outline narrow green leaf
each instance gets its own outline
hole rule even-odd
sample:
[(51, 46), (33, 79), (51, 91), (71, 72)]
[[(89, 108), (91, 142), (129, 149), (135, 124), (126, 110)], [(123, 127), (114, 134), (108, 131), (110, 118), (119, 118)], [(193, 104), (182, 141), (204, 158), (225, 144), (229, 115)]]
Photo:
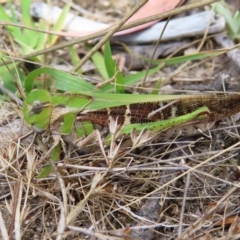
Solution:
[[(67, 15), (69, 12), (71, 6), (71, 2), (73, 1), (68, 1), (68, 2), (64, 7), (58, 19), (54, 25), (52, 30), (55, 31), (59, 31), (63, 29), (65, 20)], [(59, 37), (60, 36), (57, 36), (51, 35), (50, 39), (50, 43), (49, 43), (51, 46), (55, 44), (55, 43)]]
[(38, 179), (41, 179), (46, 177), (51, 173), (52, 169), (52, 165), (50, 164), (49, 164), (45, 166), (38, 176)]
[(75, 128), (77, 135), (78, 138), (80, 138), (84, 136), (88, 136), (90, 134), (95, 130), (92, 123), (90, 122), (79, 122), (75, 123)]
[[(51, 158), (53, 162), (57, 162), (60, 158), (61, 150), (61, 144), (58, 144), (53, 150), (52, 155), (51, 153)], [(51, 173), (52, 169), (52, 165), (50, 164), (49, 164), (45, 166), (38, 176), (38, 179), (41, 179), (46, 177)]]
[[(22, 17), (23, 25), (26, 26), (34, 28), (35, 27), (30, 14), (30, 8), (32, 0), (21, 0)], [(22, 31), (25, 41), (26, 44), (27, 42), (27, 45), (31, 46), (32, 49), (34, 49), (37, 45), (39, 37), (41, 33), (27, 29), (22, 29)]]
[[(115, 79), (116, 88), (115, 86), (116, 91), (114, 92), (119, 93), (124, 93), (124, 80), (123, 76), (114, 60), (112, 58), (112, 54), (110, 44), (108, 40), (105, 45), (104, 52), (104, 60), (106, 68), (108, 73), (108, 77), (111, 78), (112, 78), (115, 76), (116, 81)], [(117, 74), (115, 73), (117, 72)], [(115, 75), (116, 74), (116, 77)]]
[[(12, 17), (12, 18), (9, 17), (5, 11), (2, 5), (0, 5), (0, 20), (7, 21), (5, 22), (17, 23), (17, 18), (15, 13), (12, 7), (12, 4), (9, 2), (7, 6), (9, 7), (7, 8), (11, 11)], [(7, 26), (7, 28), (13, 37), (15, 41), (23, 41), (22, 36), (21, 29), (19, 27), (11, 26)]]
[[(147, 72), (148, 71), (144, 70), (143, 71), (132, 74), (130, 74), (126, 76), (124, 76), (124, 87), (131, 86), (137, 83), (142, 80), (145, 76)], [(115, 85), (113, 84), (105, 84), (107, 85), (103, 85), (100, 89), (104, 92), (115, 92)], [(155, 67), (149, 70), (148, 72), (148, 76), (155, 73), (161, 69), (164, 65), (164, 63), (160, 63), (162, 64), (159, 64)]]
[[(73, 66), (76, 66), (80, 61), (79, 54), (78, 56), (76, 49), (72, 46), (70, 46), (68, 47), (69, 51)], [(80, 74), (82, 73), (81, 69), (79, 69), (78, 72)]]
[(153, 94), (159, 94), (159, 89), (161, 88), (162, 82), (162, 78), (160, 78), (155, 85), (154, 90), (150, 93)]
[(87, 91), (88, 92), (100, 92), (100, 90), (98, 89), (90, 83), (89, 83), (83, 78), (79, 75), (76, 76), (59, 70), (48, 68), (41, 68), (30, 72), (25, 81), (25, 89), (26, 93), (29, 93), (33, 88), (35, 78), (41, 74), (47, 74), (51, 76), (52, 76), (53, 80), (54, 87), (59, 90), (61, 90), (65, 92), (79, 92), (77, 91), (83, 92)]
[[(30, 27), (34, 27), (34, 22), (33, 24), (32, 18), (30, 14), (30, 9), (32, 1), (33, 0), (21, 0), (22, 17), (23, 24), (26, 26)], [(32, 36), (32, 30), (30, 34), (29, 36)], [(27, 34), (26, 35), (27, 37)]]
[(187, 61), (199, 60), (204, 59), (208, 57), (215, 57), (224, 53), (224, 50), (213, 50), (215, 51), (210, 51), (202, 52), (194, 54), (184, 56), (180, 56), (167, 59), (159, 60), (154, 60), (153, 63), (159, 64), (164, 63), (168, 65), (178, 64), (183, 63)]
[(105, 44), (104, 51), (104, 60), (108, 75), (108, 79), (109, 78), (113, 77), (116, 71), (116, 68), (115, 63), (112, 58), (112, 52), (111, 50), (109, 41), (108, 40)]
[[(40, 50), (44, 48), (45, 46), (46, 48), (46, 43), (48, 39), (49, 35), (45, 33), (39, 32), (38, 33), (38, 41), (35, 47), (36, 50)], [(40, 19), (38, 27), (41, 30), (45, 30), (47, 29), (46, 22), (44, 20)], [(43, 57), (42, 55), (41, 55), (42, 56), (38, 56), (40, 61)]]
[[(108, 80), (109, 79), (106, 67), (104, 61), (104, 59), (101, 53), (97, 52), (94, 54), (93, 54), (91, 58), (100, 75), (101, 75), (104, 80)], [(90, 52), (90, 48), (88, 47), (87, 48)]]

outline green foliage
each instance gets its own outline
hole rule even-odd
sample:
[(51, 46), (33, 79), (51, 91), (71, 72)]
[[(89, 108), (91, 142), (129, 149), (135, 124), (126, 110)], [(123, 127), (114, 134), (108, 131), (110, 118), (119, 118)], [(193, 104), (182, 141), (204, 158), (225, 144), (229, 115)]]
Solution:
[[(53, 162), (57, 162), (59, 160), (61, 152), (61, 144), (58, 144), (53, 150), (52, 155), (51, 153), (51, 158)], [(52, 164), (47, 164), (43, 169), (38, 176), (38, 179), (41, 179), (47, 177), (52, 171)]]
[(214, 8), (215, 11), (223, 16), (224, 16), (225, 20), (226, 20), (229, 31), (230, 37), (233, 39), (240, 39), (240, 14), (239, 10), (236, 11), (234, 15), (233, 16), (228, 6), (223, 0), (219, 2), (213, 4)]
[(112, 54), (109, 41), (107, 41), (106, 45), (105, 43), (104, 55), (104, 59), (106, 68), (108, 73), (108, 76), (111, 80), (111, 78), (115, 77), (115, 87), (116, 85), (115, 92), (118, 93), (123, 93), (124, 91), (124, 80), (123, 76), (114, 60), (112, 58)]
[[(16, 26), (7, 26), (7, 28), (13, 39), (19, 44), (21, 52), (21, 54), (27, 54), (31, 52), (36, 48), (39, 43), (39, 37), (44, 33), (35, 32), (31, 30), (25, 29), (26, 28), (22, 29), (20, 27)], [(18, 24), (19, 22), (13, 8), (12, 4), (9, 1), (8, 5), (8, 9), (9, 9), (11, 13), (11, 17), (7, 14), (3, 6), (4, 5), (0, 5), (0, 20), (14, 24)], [(29, 14), (30, 0), (24, 1), (26, 0), (22, 0), (22, 18), (23, 24), (27, 27), (33, 27), (33, 23)]]
[[(42, 50), (48, 46), (52, 46), (56, 41), (58, 37), (50, 37), (45, 33), (40, 32), (36, 30), (49, 30), (48, 24), (41, 20), (40, 20), (39, 24), (34, 23), (31, 17), (30, 12), (30, 8), (32, 0), (21, 0), (21, 7), (22, 19), (19, 21), (18, 17), (15, 11), (14, 12), (13, 4), (9, 1), (6, 5), (0, 4), (0, 20), (7, 24), (8, 23), (10, 24), (5, 26), (11, 37), (19, 46), (15, 48), (18, 50), (18, 55), (21, 56), (29, 54), (38, 50)], [(5, 87), (13, 92), (17, 90), (14, 83), (16, 79), (21, 80), (17, 83), (21, 86), (23, 81), (25, 77), (21, 68), (18, 63), (16, 64), (9, 64), (7, 69), (6, 66), (0, 67), (0, 74), (4, 82)], [(62, 13), (57, 22), (54, 26), (53, 30), (58, 31), (62, 29), (63, 22), (68, 12), (70, 7), (70, 2), (64, 8)], [(31, 59), (31, 61), (39, 63), (43, 63), (44, 59), (42, 55)], [(9, 60), (9, 56), (6, 56), (5, 52), (0, 52), (0, 56), (3, 62)], [(25, 28), (18, 27), (20, 21), (24, 27), (35, 28), (36, 31)], [(14, 72), (19, 76), (12, 76)], [(7, 14), (8, 11), (11, 14)]]
[[(108, 80), (108, 76), (107, 69), (105, 64), (103, 55), (99, 52), (96, 52), (96, 53), (92, 55), (91, 59), (99, 73), (104, 80)], [(87, 48), (89, 50), (91, 49), (88, 45)]]

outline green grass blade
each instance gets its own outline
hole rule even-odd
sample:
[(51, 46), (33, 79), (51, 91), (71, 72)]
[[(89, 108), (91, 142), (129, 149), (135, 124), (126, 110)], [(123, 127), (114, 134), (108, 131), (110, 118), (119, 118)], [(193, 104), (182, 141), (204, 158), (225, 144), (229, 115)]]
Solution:
[(35, 78), (42, 74), (46, 74), (50, 75), (53, 79), (53, 84), (56, 89), (66, 92), (101, 92), (101, 91), (91, 84), (86, 81), (80, 76), (78, 76), (72, 75), (63, 71), (58, 70), (49, 68), (41, 68), (31, 72), (27, 77), (25, 83), (25, 90), (28, 94), (33, 88)]
[(108, 77), (110, 78), (114, 77), (114, 76), (117, 71), (117, 74), (115, 78), (116, 88), (115, 86), (116, 91), (114, 92), (119, 93), (124, 93), (124, 80), (123, 76), (114, 60), (112, 58), (112, 54), (109, 41), (107, 41), (105, 45), (104, 52), (104, 60), (106, 68), (108, 73)]
[[(78, 54), (77, 53), (76, 49), (72, 46), (70, 46), (68, 47), (69, 51), (73, 66), (75, 66), (80, 62), (80, 58)], [(82, 73), (81, 69), (79, 69), (78, 72), (80, 74)]]
[(107, 69), (108, 77), (109, 78), (113, 77), (116, 71), (116, 68), (115, 63), (112, 58), (112, 54), (109, 41), (107, 41), (105, 45), (104, 52), (104, 58), (106, 69)]
[[(17, 19), (13, 9), (11, 3), (8, 3), (8, 7), (11, 12), (11, 14), (14, 16), (11, 18), (9, 17), (2, 5), (0, 5), (0, 20), (7, 22), (14, 23), (18, 22), (17, 21)], [(16, 40), (23, 41), (22, 36), (21, 29), (19, 27), (11, 26), (7, 26), (7, 28), (12, 36), (13, 36), (14, 40)], [(15, 18), (15, 22), (14, 20)]]
[[(48, 34), (39, 32), (38, 35), (38, 41), (35, 47), (36, 50), (40, 50), (44, 48), (46, 45), (46, 43), (48, 39)], [(47, 29), (46, 24), (46, 22), (45, 21), (40, 19), (38, 27), (41, 30), (45, 30)], [(38, 56), (40, 60), (43, 56)]]
[[(22, 17), (23, 24), (26, 26), (34, 28), (32, 27), (34, 27), (34, 22), (33, 24), (32, 18), (30, 14), (30, 8), (32, 1), (33, 0), (21, 0)], [(27, 32), (31, 32), (30, 33), (29, 37), (32, 36), (32, 31), (27, 30)], [(27, 37), (27, 34), (26, 35)]]
[(152, 92), (150, 93), (153, 94), (159, 94), (159, 89), (161, 88), (162, 84), (162, 78), (160, 78), (156, 83), (154, 88)]
[(224, 53), (226, 51), (224, 50), (216, 50), (214, 51), (210, 51), (202, 52), (194, 54), (183, 56), (174, 57), (169, 59), (159, 60), (154, 60), (153, 63), (160, 64), (160, 63), (164, 63), (168, 65), (170, 65), (184, 63), (187, 61), (199, 60), (204, 59), (208, 57), (215, 57)]
[[(52, 30), (54, 31), (58, 31), (62, 30), (64, 26), (64, 22), (66, 18), (66, 17), (69, 12), (71, 6), (71, 2), (73, 1), (68, 1), (68, 2), (64, 7), (58, 19), (54, 25)], [(49, 44), (52, 45), (56, 44), (55, 43), (59, 37), (60, 36), (56, 36), (52, 35), (51, 34)]]
[[(142, 80), (145, 76), (147, 72), (146, 70), (139, 72), (125, 76), (124, 77), (124, 81), (125, 87), (127, 86), (131, 86), (137, 83)], [(114, 92), (115, 86), (112, 84), (107, 84), (99, 88), (104, 92)], [(164, 65), (162, 62), (161, 64), (159, 64), (155, 67), (151, 69), (148, 71), (148, 75), (154, 74), (155, 73), (161, 69)]]
[[(15, 68), (17, 67), (13, 64), (9, 64), (7, 69), (5, 66), (0, 67), (0, 76), (4, 83), (4, 86), (9, 90), (14, 93), (17, 91), (16, 84), (16, 80), (20, 87), (21, 86), (24, 81), (26, 77), (24, 73), (20, 68)], [(2, 59), (5, 61), (9, 60), (0, 54), (1, 59)]]
[[(58, 144), (53, 150), (52, 154), (51, 155), (52, 160), (53, 162), (57, 162), (60, 158), (61, 150), (61, 144)], [(52, 169), (52, 166), (53, 165), (49, 164), (45, 166), (38, 176), (38, 179), (41, 179), (46, 177), (51, 173)]]
[(220, 2), (214, 3), (213, 2), (214, 9), (217, 13), (222, 15), (225, 19), (227, 23), (228, 27), (230, 31), (230, 34), (233, 36), (237, 33), (239, 24), (239, 22), (235, 22), (231, 12), (228, 8), (229, 7), (225, 2), (221, 1)]
[(52, 165), (50, 164), (49, 164), (45, 166), (38, 176), (38, 179), (41, 179), (46, 177), (51, 173), (52, 169)]
[[(30, 14), (30, 8), (32, 1), (33, 0), (21, 0), (22, 16), (23, 25), (25, 26), (34, 28), (35, 27)], [(35, 48), (37, 45), (39, 37), (41, 33), (32, 31), (32, 30), (27, 29), (23, 29), (22, 31), (24, 36), (25, 41), (31, 48)]]
[[(100, 52), (95, 52), (97, 53), (93, 54), (91, 58), (100, 75), (101, 75), (104, 80), (108, 80), (108, 75), (106, 67), (104, 62), (104, 58)], [(90, 48), (88, 47), (87, 48), (90, 52)]]

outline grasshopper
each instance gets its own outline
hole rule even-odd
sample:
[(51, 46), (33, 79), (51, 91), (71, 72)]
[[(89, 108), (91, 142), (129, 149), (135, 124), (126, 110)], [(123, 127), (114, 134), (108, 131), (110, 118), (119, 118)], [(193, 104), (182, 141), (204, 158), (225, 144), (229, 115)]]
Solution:
[[(70, 134), (74, 129), (77, 133), (77, 137), (82, 137), (83, 132), (90, 134), (93, 130), (92, 124), (108, 127), (111, 119), (115, 121), (117, 126), (121, 126), (121, 130), (119, 134), (121, 136), (130, 134), (134, 130), (139, 132), (143, 131), (152, 131), (156, 133), (165, 132), (167, 137), (177, 131), (185, 135), (190, 135), (196, 133), (198, 129), (205, 131), (209, 129), (218, 121), (235, 114), (240, 111), (240, 94), (226, 94), (186, 95), (153, 95), (121, 94), (95, 93), (74, 93), (56, 94), (50, 95), (46, 90), (33, 90), (26, 98), (23, 109), (25, 122), (29, 125), (37, 132), (41, 133), (49, 129), (52, 134), (65, 136)], [(79, 129), (75, 128), (77, 122), (84, 123)], [(85, 127), (84, 132), (81, 127)]]
[[(189, 95), (149, 95), (127, 94), (117, 94), (90, 92), (85, 92), (54, 94), (51, 95), (48, 91), (40, 89), (31, 91), (24, 101), (23, 108), (24, 118), (27, 125), (32, 127), (33, 130), (39, 133), (50, 131), (55, 140), (53, 146), (46, 155), (50, 154), (52, 150), (59, 147), (60, 138), (79, 147), (83, 146), (85, 137), (95, 133), (95, 126), (105, 127), (110, 127), (111, 134), (105, 138), (104, 144), (109, 145), (115, 143), (116, 138), (121, 139), (124, 137), (136, 132), (140, 135), (147, 132), (152, 136), (145, 141), (139, 141), (143, 144), (156, 135), (166, 138), (174, 137), (177, 135), (190, 135), (209, 130), (216, 122), (240, 112), (240, 94), (227, 94), (223, 93), (219, 94)], [(101, 149), (108, 164), (109, 163), (102, 145)], [(115, 130), (111, 130), (111, 125), (115, 125)], [(136, 148), (140, 145), (136, 143)], [(115, 138), (112, 138), (113, 134)]]

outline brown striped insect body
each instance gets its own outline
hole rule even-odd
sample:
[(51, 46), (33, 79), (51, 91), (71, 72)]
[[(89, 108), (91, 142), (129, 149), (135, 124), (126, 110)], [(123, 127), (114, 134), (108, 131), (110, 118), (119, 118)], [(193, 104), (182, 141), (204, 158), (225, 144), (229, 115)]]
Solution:
[[(182, 97), (177, 100), (162, 101), (156, 102), (137, 103), (115, 107), (110, 108), (106, 108), (99, 110), (95, 111), (91, 111), (84, 113), (79, 113), (77, 119), (80, 121), (89, 121), (95, 124), (98, 124), (102, 126), (108, 126), (109, 122), (109, 116), (110, 116), (117, 120), (119, 125), (124, 125), (128, 124), (141, 123), (145, 124), (151, 122), (170, 119), (190, 113), (203, 106), (205, 106), (209, 109), (208, 118), (208, 122), (205, 122), (199, 125), (203, 131), (210, 129), (214, 124), (215, 122), (231, 116), (239, 112), (240, 112), (240, 94), (223, 94), (212, 94), (189, 96)], [(191, 132), (194, 130), (187, 130), (186, 128), (185, 132)], [(189, 127), (191, 129), (193, 128)]]

